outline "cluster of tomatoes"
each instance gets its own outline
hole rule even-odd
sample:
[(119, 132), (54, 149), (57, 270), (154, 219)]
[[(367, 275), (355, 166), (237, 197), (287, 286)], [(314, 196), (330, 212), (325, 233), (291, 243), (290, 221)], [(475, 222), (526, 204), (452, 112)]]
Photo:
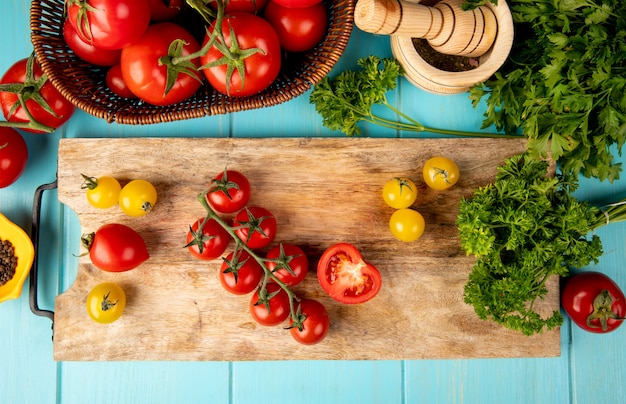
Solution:
[[(81, 240), (84, 247), (88, 249), (92, 264), (103, 271), (112, 272), (122, 272), (131, 270), (137, 267), (150, 257), (143, 237), (129, 226), (118, 223), (107, 223), (98, 228), (95, 232), (81, 236)], [(157, 202), (157, 192), (155, 187), (148, 181), (141, 179), (131, 180), (122, 187), (116, 178), (109, 176), (101, 176), (97, 178), (83, 175), (83, 187), (86, 191), (86, 198), (91, 205), (99, 209), (107, 209), (118, 205), (125, 214), (135, 217), (143, 216), (149, 213)], [(126, 305), (126, 296), (122, 287), (112, 282), (104, 282), (94, 287), (88, 295), (86, 305), (89, 316), (95, 321), (101, 323), (110, 323), (117, 320), (123, 313)]]
[[(188, 229), (186, 246), (192, 255), (203, 260), (212, 260), (222, 257), (219, 279), (225, 290), (236, 295), (252, 294), (249, 305), (250, 315), (258, 324), (266, 326), (277, 326), (289, 319), (289, 329), (293, 338), (300, 343), (309, 345), (318, 343), (324, 339), (330, 326), (329, 316), (323, 304), (316, 300), (296, 297), (290, 288), (304, 281), (309, 269), (308, 258), (303, 250), (295, 244), (281, 243), (269, 249), (265, 256), (260, 256), (260, 250), (270, 246), (277, 233), (276, 217), (267, 209), (257, 206), (248, 206), (251, 190), (249, 179), (239, 171), (226, 169), (211, 181), (208, 191), (200, 196), (201, 202), (207, 211), (207, 216), (196, 220)], [(235, 240), (235, 249), (223, 257), (231, 240)], [(235, 214), (231, 222), (222, 219), (219, 214)]]
[[(216, 90), (230, 96), (249, 96), (264, 90), (279, 76), (284, 51), (302, 52), (314, 47), (324, 38), (328, 24), (328, 10), (320, 0), (66, 0), (67, 14), (63, 29), (63, 37), (68, 46), (77, 56), (94, 65), (109, 67), (106, 79), (107, 85), (117, 95), (128, 98), (137, 98), (154, 105), (166, 105), (178, 103), (192, 96), (203, 85), (204, 79)], [(193, 8), (205, 21), (207, 28), (203, 38), (194, 37), (188, 18), (178, 17), (184, 8)]]
[[(425, 227), (425, 221), (421, 213), (411, 207), (416, 201), (418, 194), (417, 186), (411, 179), (404, 177), (396, 177), (386, 182), (383, 187), (382, 196), (387, 205), (397, 210), (390, 216), (389, 227), (392, 235), (400, 241), (411, 242), (418, 240), (423, 234)], [(460, 173), (457, 164), (447, 157), (436, 156), (427, 160), (423, 166), (422, 175), (424, 182), (431, 188), (439, 191), (448, 189), (457, 183)]]

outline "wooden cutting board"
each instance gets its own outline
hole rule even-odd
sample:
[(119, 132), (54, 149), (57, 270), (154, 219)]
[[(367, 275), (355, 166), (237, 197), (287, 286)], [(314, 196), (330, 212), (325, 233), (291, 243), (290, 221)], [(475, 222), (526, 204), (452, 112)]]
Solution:
[[(492, 181), (502, 160), (525, 149), (525, 140), (481, 139), (421, 139), (315, 138), (244, 139), (134, 138), (130, 139), (62, 139), (59, 148), (58, 175), (58, 198), (77, 213), (84, 233), (95, 231), (100, 225), (114, 221), (132, 226), (145, 239), (152, 258), (134, 270), (124, 273), (107, 273), (92, 266), (87, 255), (80, 258), (76, 282), (56, 299), (55, 312), (54, 356), (56, 360), (178, 360), (225, 361), (326, 359), (337, 360), (508, 357), (545, 357), (561, 355), (559, 330), (528, 337), (477, 318), (472, 308), (463, 302), (463, 288), (474, 260), (461, 252), (455, 223), (460, 198), (471, 195), (473, 189)], [(332, 326), (324, 342), (314, 346), (298, 345), (283, 327), (259, 327), (248, 314), (249, 297), (229, 295), (218, 282), (219, 260), (207, 263), (197, 260), (183, 248), (189, 224), (206, 213), (196, 199), (211, 178), (227, 167), (245, 172), (253, 185), (251, 204), (267, 207), (278, 217), (278, 235), (275, 243), (283, 241), (301, 245), (307, 253), (313, 269), (296, 291), (303, 296), (319, 299), (328, 309)], [(320, 288), (313, 270), (324, 249), (339, 241), (352, 242), (383, 275), (383, 288), (377, 297), (363, 305), (348, 306), (332, 301)], [(126, 217), (117, 207), (103, 211), (90, 207), (85, 198), (81, 173), (92, 176), (113, 175), (123, 183), (139, 177), (153, 182), (159, 193), (158, 203), (149, 215), (139, 218)], [(414, 244), (395, 241), (388, 229), (388, 220), (394, 209), (387, 207), (381, 197), (382, 184), (393, 176), (408, 176), (418, 184), (421, 193), (415, 205), (428, 222), (424, 236)], [(125, 314), (116, 322), (105, 326), (91, 321), (85, 310), (86, 297), (91, 288), (103, 281), (115, 281), (124, 287), (129, 298)], [(453, 189), (438, 193), (427, 188), (420, 176), (424, 161), (435, 154), (453, 158), (461, 168), (461, 179)], [(559, 308), (558, 279), (551, 280), (549, 297), (540, 303), (547, 314)]]

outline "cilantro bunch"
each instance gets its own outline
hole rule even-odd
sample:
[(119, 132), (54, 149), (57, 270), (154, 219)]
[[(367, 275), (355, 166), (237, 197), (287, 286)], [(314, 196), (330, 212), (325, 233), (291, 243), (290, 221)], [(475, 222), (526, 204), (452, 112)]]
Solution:
[[(512, 52), (506, 64), (488, 81), (471, 89), (470, 96), (475, 107), (485, 97), (487, 105), (483, 127), (494, 125), (508, 133), (517, 133), (520, 128), (529, 141), (529, 151), (536, 157), (544, 157), (550, 152), (553, 159), (558, 160), (563, 172), (612, 181), (620, 177), (621, 165), (613, 161), (614, 146), (619, 151), (626, 140), (626, 2), (619, 0), (509, 0), (516, 31)], [(471, 3), (482, 3), (484, 0), (476, 0)]]
[(461, 200), (457, 222), (462, 249), (477, 258), (464, 290), (464, 301), (471, 305), (481, 319), (490, 319), (508, 328), (521, 331), (527, 336), (561, 325), (563, 318), (558, 310), (544, 318), (535, 308), (535, 303), (547, 294), (546, 282), (552, 276), (564, 277), (569, 274), (569, 267), (582, 267), (598, 260), (602, 253), (601, 239), (592, 231), (608, 223), (626, 220), (626, 200), (603, 209), (578, 200), (572, 194), (579, 185), (572, 175), (558, 174), (553, 177), (548, 176), (548, 163), (524, 153), (508, 159), (498, 169), (498, 173), (494, 182), (475, 190), (472, 196)]

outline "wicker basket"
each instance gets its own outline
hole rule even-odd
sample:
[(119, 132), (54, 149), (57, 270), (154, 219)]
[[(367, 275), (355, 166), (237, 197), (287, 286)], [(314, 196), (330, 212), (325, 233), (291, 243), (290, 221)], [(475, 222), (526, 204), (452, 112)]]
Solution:
[[(66, 45), (61, 34), (64, 18), (64, 0), (32, 0), (30, 17), (31, 37), (37, 59), (53, 85), (71, 102), (79, 108), (110, 123), (115, 121), (124, 124), (149, 124), (189, 119), (272, 106), (285, 102), (302, 94), (327, 75), (338, 60), (346, 47), (353, 27), (354, 0), (326, 0), (329, 8), (329, 29), (321, 44), (309, 51), (299, 54), (289, 54), (285, 57), (280, 75), (270, 87), (254, 96), (244, 97), (230, 97), (213, 90), (208, 84), (201, 87), (195, 95), (183, 102), (167, 106), (154, 106), (136, 99), (130, 100), (117, 96), (108, 89), (105, 82), (106, 68), (101, 68), (82, 61)], [(187, 28), (200, 38), (204, 31), (204, 24), (195, 11), (190, 10), (184, 16)]]

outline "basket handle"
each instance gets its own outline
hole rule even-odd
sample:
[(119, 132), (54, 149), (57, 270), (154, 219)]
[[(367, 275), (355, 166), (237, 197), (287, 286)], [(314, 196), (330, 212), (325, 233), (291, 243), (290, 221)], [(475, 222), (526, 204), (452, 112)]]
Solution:
[(49, 318), (52, 322), (52, 340), (54, 337), (54, 312), (49, 310), (43, 310), (38, 307), (38, 296), (37, 292), (38, 286), (38, 271), (39, 251), (40, 221), (43, 192), (47, 190), (51, 190), (57, 188), (58, 181), (55, 178), (55, 181), (51, 183), (41, 185), (35, 190), (33, 205), (32, 216), (31, 239), (33, 243), (35, 254), (32, 266), (30, 272), (29, 298), (31, 311), (36, 315)]

